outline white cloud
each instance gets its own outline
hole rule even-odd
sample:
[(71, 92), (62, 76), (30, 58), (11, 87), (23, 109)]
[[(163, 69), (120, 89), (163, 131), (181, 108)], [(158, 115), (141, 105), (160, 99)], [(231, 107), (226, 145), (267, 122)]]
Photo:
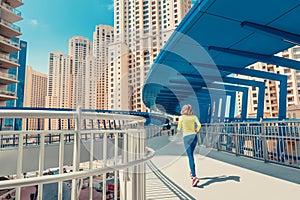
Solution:
[(108, 7), (108, 10), (113, 10), (114, 6), (114, 4), (109, 4), (111, 5), (108, 5), (107, 9)]
[(107, 6), (108, 11), (109, 10), (113, 10), (114, 8), (114, 1), (112, 1), (112, 3)]
[(30, 24), (35, 26), (39, 24), (38, 23), (37, 19), (31, 19), (30, 22)]

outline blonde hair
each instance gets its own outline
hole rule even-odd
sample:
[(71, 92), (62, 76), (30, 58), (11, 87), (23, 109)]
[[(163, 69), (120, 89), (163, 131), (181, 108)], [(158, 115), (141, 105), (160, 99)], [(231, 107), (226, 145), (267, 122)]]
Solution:
[(181, 114), (184, 115), (193, 115), (194, 113), (193, 114), (193, 109), (191, 105), (190, 104), (186, 104), (182, 107), (181, 112)]

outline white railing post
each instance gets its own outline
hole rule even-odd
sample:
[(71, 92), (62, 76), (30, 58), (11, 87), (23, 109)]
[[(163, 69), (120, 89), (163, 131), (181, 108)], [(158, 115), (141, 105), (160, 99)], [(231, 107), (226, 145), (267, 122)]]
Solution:
[[(141, 163), (141, 164), (137, 166), (138, 170), (137, 172), (138, 180), (138, 181), (136, 185), (136, 190), (135, 192), (137, 193), (138, 199), (145, 200), (146, 198), (146, 169), (145, 163)], [(138, 159), (140, 159), (145, 155), (146, 141), (146, 134), (144, 126), (144, 122), (139, 122), (138, 125), (139, 132), (139, 136), (137, 139), (137, 147), (138, 145), (137, 151)]]
[[(115, 135), (114, 153), (114, 165), (117, 165), (118, 161), (118, 157), (119, 143), (119, 132), (116, 132)], [(118, 198), (118, 188), (119, 190), (118, 185), (119, 185), (118, 182), (118, 172), (117, 169), (114, 173), (114, 199), (117, 200)]]
[[(62, 133), (64, 132), (60, 133), (60, 137), (59, 152), (59, 174), (63, 174), (64, 172), (63, 173), (64, 159), (64, 133)], [(64, 182), (60, 181), (58, 183), (58, 200), (62, 200), (63, 198), (62, 194), (63, 192), (63, 183)]]
[[(43, 176), (44, 166), (44, 161), (45, 145), (45, 135), (46, 134), (42, 133), (40, 135), (40, 143), (39, 160), (39, 172), (38, 176), (40, 177)], [(40, 200), (42, 200), (43, 196), (43, 184), (38, 184), (38, 197), (36, 197)]]
[[(91, 171), (94, 167), (93, 168), (94, 153), (93, 148), (94, 150), (94, 136), (93, 132), (91, 132), (90, 141), (90, 159), (89, 168)], [(93, 198), (93, 176), (90, 176), (89, 179), (89, 200), (92, 200)]]
[[(123, 171), (122, 175), (123, 177), (122, 189), (123, 189), (121, 197), (122, 200), (126, 200), (137, 199), (142, 200), (146, 199), (146, 186), (145, 167), (145, 163), (144, 163), (128, 168), (127, 171)], [(124, 161), (133, 161), (142, 158), (145, 154), (146, 136), (144, 126), (144, 122), (138, 122), (138, 127), (129, 130), (126, 139), (124, 139), (124, 144), (127, 144), (124, 147)], [(135, 129), (137, 131), (132, 131)]]
[[(126, 168), (128, 169), (121, 170), (119, 174), (120, 178), (120, 199), (123, 200), (127, 200), (127, 182), (129, 179), (128, 170), (130, 169)], [(128, 158), (128, 137), (128, 127), (124, 128), (123, 143), (122, 156), (123, 160), (122, 163), (127, 163), (129, 159)]]
[[(24, 133), (22, 131), (19, 135), (18, 150), (18, 155), (17, 159), (18, 157), (17, 164), (17, 179), (21, 179), (22, 178), (23, 162), (23, 137)], [(21, 199), (21, 187), (16, 187), (16, 199), (19, 200)]]
[[(106, 167), (107, 165), (107, 133), (106, 131), (103, 135), (103, 167)], [(107, 179), (106, 178), (106, 174), (102, 174), (102, 198), (105, 199), (106, 199), (106, 189), (107, 185), (106, 183)]]
[[(80, 139), (81, 121), (81, 107), (79, 106), (76, 111), (75, 124), (74, 140), (73, 157), (73, 171), (75, 172), (79, 171), (80, 155)], [(72, 188), (71, 199), (77, 199), (78, 197), (77, 183), (77, 179), (73, 179), (72, 182)]]

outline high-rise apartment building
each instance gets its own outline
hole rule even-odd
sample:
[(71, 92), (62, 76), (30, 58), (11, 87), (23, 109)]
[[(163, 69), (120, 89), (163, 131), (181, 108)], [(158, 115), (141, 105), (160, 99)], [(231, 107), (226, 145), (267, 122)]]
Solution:
[[(71, 108), (71, 92), (72, 76), (71, 72), (72, 64), (72, 60), (71, 56), (64, 54), (60, 52), (53, 52), (49, 54), (48, 67), (48, 76), (47, 93), (45, 107), (48, 108)], [(57, 119), (52, 119), (51, 124), (47, 120), (45, 123), (45, 129), (54, 129), (54, 130), (58, 129), (59, 124)], [(66, 120), (62, 120), (60, 125), (61, 125), (60, 129), (64, 129), (68, 128), (68, 123)]]
[(96, 109), (97, 99), (97, 85), (99, 80), (98, 78), (99, 74), (98, 70), (99, 71), (96, 65), (97, 61), (96, 57), (89, 55), (86, 60), (86, 71), (84, 79), (85, 79), (85, 84), (84, 89), (85, 95), (84, 99), (85, 105), (84, 103), (84, 108), (89, 109)]
[[(17, 45), (19, 42), (20, 46), (20, 51), (14, 52), (10, 54), (10, 58), (17, 60), (18, 60), (19, 66), (20, 67), (15, 68), (11, 68), (8, 70), (8, 74), (12, 77), (16, 77), (18, 81), (17, 83), (13, 84), (9, 84), (7, 87), (7, 91), (16, 94), (17, 99), (13, 100), (10, 100), (6, 101), (6, 107), (16, 107), (20, 108), (23, 107), (24, 95), (24, 85), (26, 73), (25, 72), (26, 68), (27, 46), (27, 42), (23, 41), (18, 38), (13, 38), (12, 41), (14, 41)], [(22, 119), (6, 119), (4, 122), (4, 126), (11, 129), (18, 130), (22, 130)]]
[[(45, 107), (47, 91), (47, 79), (48, 79), (47, 75), (36, 71), (30, 66), (27, 66), (26, 69), (25, 87), (24, 96), (24, 107), (40, 108), (44, 108)], [(28, 130), (33, 130), (44, 129), (44, 123), (42, 120), (38, 123), (38, 119), (28, 119), (27, 126), (25, 121), (23, 121), (23, 130), (27, 129)]]
[(71, 73), (70, 75), (71, 69), (72, 61), (71, 57), (60, 52), (53, 52), (49, 54), (49, 58), (48, 62), (49, 66), (48, 71), (48, 84), (47, 89), (46, 104), (45, 104), (47, 108), (71, 108)]
[(17, 100), (16, 94), (16, 90), (12, 91), (10, 85), (17, 83), (17, 75), (9, 73), (9, 69), (13, 69), (18, 67), (19, 65), (18, 57), (16, 52), (20, 51), (20, 45), (18, 37), (21, 35), (20, 27), (19, 27), (13, 23), (17, 22), (22, 20), (21, 13), (16, 8), (23, 5), (23, 2), (19, 0), (0, 0), (0, 14), (1, 12), (0, 19), (0, 106), (6, 106), (6, 101), (11, 100)]
[[(300, 70), (297, 70), (265, 63), (258, 62), (248, 67), (248, 68), (258, 70), (274, 73), (286, 75), (288, 87), (287, 88), (287, 118), (295, 118), (300, 116), (300, 111), (299, 107), (300, 103)], [(261, 81), (265, 81), (265, 97), (264, 118), (274, 118), (278, 117), (279, 95), (279, 82), (272, 80), (251, 77), (236, 75), (237, 76), (246, 79)], [(248, 100), (248, 117), (254, 117), (256, 116), (258, 100), (258, 89), (254, 87), (249, 89)], [(275, 55), (291, 59), (300, 60), (300, 46), (296, 46), (286, 50)], [(242, 103), (241, 105), (242, 97), (238, 92), (237, 98), (238, 106), (238, 111), (240, 114)]]
[(18, 83), (8, 85), (8, 90), (11, 92), (15, 92), (18, 99), (14, 100), (10, 100), (6, 102), (6, 106), (9, 107), (23, 107), (24, 95), (24, 85), (26, 73), (25, 74), (26, 68), (27, 46), (27, 42), (23, 41), (18, 38), (14, 38), (13, 40), (17, 43), (21, 44), (20, 45), (20, 51), (11, 53), (10, 57), (12, 57), (18, 60), (19, 66), (20, 67), (9, 69), (8, 73), (12, 75), (17, 77)]
[(80, 36), (73, 36), (69, 41), (69, 53), (67, 53), (71, 56), (72, 60), (71, 71), (71, 107), (73, 108), (77, 108), (77, 106), (81, 106), (82, 108), (86, 108), (85, 101), (85, 96), (91, 94), (87, 94), (86, 86), (87, 70), (87, 61), (89, 57), (92, 53), (92, 43), (87, 38)]
[(108, 74), (108, 79), (110, 83), (108, 90), (108, 95), (109, 109), (145, 111), (147, 109), (142, 102), (142, 88), (146, 75), (159, 52), (171, 34), (181, 21), (191, 7), (191, 0), (114, 0), (114, 42), (110, 44), (109, 51), (109, 58), (110, 66)]
[(114, 38), (114, 29), (112, 26), (104, 25), (97, 25), (95, 31), (93, 35), (93, 54), (96, 59), (96, 62), (94, 68), (94, 72), (93, 76), (96, 80), (95, 85), (96, 87), (94, 91), (94, 94), (96, 94), (95, 101), (96, 99), (96, 107), (97, 109), (106, 110), (108, 109), (108, 85), (110, 81), (108, 79), (108, 71), (109, 67), (108, 54), (108, 47), (109, 43), (112, 43)]

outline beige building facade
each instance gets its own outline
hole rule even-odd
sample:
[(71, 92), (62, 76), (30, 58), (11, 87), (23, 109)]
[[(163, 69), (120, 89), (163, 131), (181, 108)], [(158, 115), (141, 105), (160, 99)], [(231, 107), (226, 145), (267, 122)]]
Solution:
[[(48, 67), (48, 73), (49, 79), (48, 77), (47, 92), (45, 108), (71, 108), (71, 88), (72, 78), (71, 74), (72, 60), (71, 56), (64, 54), (61, 52), (53, 52), (49, 54)], [(58, 120), (52, 119), (50, 125), (48, 121), (45, 122), (45, 129), (50, 129), (54, 130), (58, 129)], [(67, 129), (68, 125), (66, 120), (63, 120), (61, 124), (63, 129)]]
[(78, 108), (76, 107), (80, 106), (85, 109), (86, 94), (87, 96), (88, 90), (86, 90), (86, 86), (87, 70), (88, 60), (92, 53), (92, 43), (88, 40), (90, 39), (80, 36), (73, 36), (69, 41), (68, 55), (71, 56), (72, 60), (70, 74), (71, 72), (71, 108)]
[(96, 59), (94, 68), (95, 68), (93, 76), (96, 78), (95, 83), (94, 94), (97, 94), (94, 98), (96, 102), (96, 109), (105, 110), (109, 109), (108, 108), (108, 87), (110, 82), (108, 78), (109, 68), (108, 53), (109, 43), (113, 43), (114, 37), (114, 29), (112, 26), (106, 25), (97, 25), (93, 34), (93, 55)]
[(7, 100), (14, 100), (17, 98), (15, 92), (11, 92), (7, 90), (7, 85), (18, 83), (17, 78), (14, 74), (9, 74), (9, 69), (19, 67), (18, 60), (10, 57), (10, 54), (15, 52), (20, 51), (20, 44), (12, 39), (20, 36), (21, 32), (20, 28), (15, 23), (23, 19), (21, 16), (21, 12), (16, 9), (24, 4), (19, 0), (0, 0), (0, 14), (1, 12), (0, 19), (0, 106), (5, 106)]
[(172, 33), (191, 7), (191, 0), (114, 0), (114, 35), (115, 33), (114, 43), (110, 45), (109, 58), (110, 66), (109, 73), (109, 81), (112, 81), (108, 89), (109, 109), (125, 110), (146, 111), (146, 107), (142, 102), (142, 89), (147, 73), (158, 54)]
[(71, 76), (70, 72), (71, 70), (72, 60), (70, 56), (66, 55), (61, 52), (53, 52), (49, 54), (49, 58), (48, 63), (49, 63), (48, 74), (49, 76), (47, 89), (46, 106), (48, 108), (71, 108)]
[[(46, 74), (35, 71), (31, 66), (26, 66), (25, 88), (24, 89), (24, 107), (39, 108), (44, 108), (46, 104), (47, 86), (48, 78)], [(23, 120), (22, 123), (23, 130), (40, 130), (44, 129), (44, 121), (40, 120), (38, 123), (38, 119), (28, 119), (27, 126), (26, 124), (26, 120)]]

